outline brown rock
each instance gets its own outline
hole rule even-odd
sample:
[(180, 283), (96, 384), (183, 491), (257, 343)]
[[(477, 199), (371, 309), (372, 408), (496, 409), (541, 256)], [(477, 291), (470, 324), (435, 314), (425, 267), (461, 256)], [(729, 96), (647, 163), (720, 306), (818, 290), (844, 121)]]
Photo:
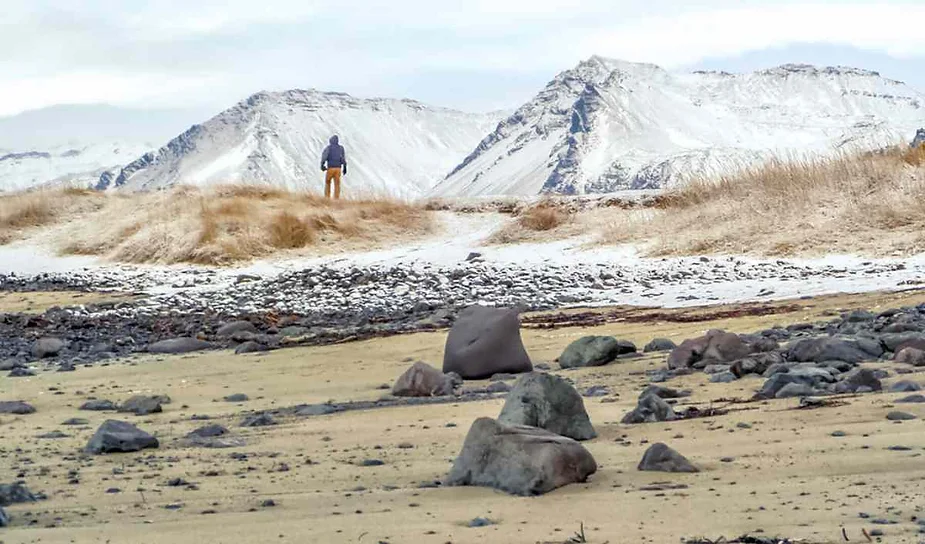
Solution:
[(449, 374), (445, 374), (424, 362), (416, 362), (398, 378), (392, 388), (392, 395), (406, 397), (423, 397), (452, 395), (456, 386), (462, 381), (456, 376)]

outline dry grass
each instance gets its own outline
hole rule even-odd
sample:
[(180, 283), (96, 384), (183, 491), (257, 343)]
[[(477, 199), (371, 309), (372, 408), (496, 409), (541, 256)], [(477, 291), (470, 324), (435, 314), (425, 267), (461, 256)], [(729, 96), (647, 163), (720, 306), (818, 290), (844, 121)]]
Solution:
[(225, 186), (207, 190), (184, 187), (160, 193), (103, 195), (90, 192), (57, 192), (31, 193), (0, 198), (0, 218), (0, 243), (4, 242), (2, 235), (16, 226), (19, 235), (28, 235), (27, 227), (55, 227), (52, 236), (63, 253), (105, 256), (115, 261), (139, 263), (188, 263), (223, 265), (269, 255), (280, 251), (307, 248), (330, 251), (370, 245), (431, 232), (431, 215), (415, 205), (383, 200), (350, 200), (330, 201), (311, 195), (261, 187)]
[(832, 253), (855, 253), (880, 256), (914, 254), (925, 250), (925, 150), (896, 148), (882, 152), (848, 154), (826, 159), (778, 160), (714, 180), (697, 180), (666, 195), (659, 209), (614, 213), (603, 235), (604, 243), (641, 243), (649, 255), (659, 256), (719, 253), (754, 254), (787, 256)]
[(575, 213), (566, 206), (565, 202), (548, 197), (534, 204), (513, 210), (515, 219), (501, 228), (490, 236), (488, 242), (494, 244), (505, 244), (532, 241), (540, 241), (559, 238), (573, 234), (564, 228), (573, 223)]

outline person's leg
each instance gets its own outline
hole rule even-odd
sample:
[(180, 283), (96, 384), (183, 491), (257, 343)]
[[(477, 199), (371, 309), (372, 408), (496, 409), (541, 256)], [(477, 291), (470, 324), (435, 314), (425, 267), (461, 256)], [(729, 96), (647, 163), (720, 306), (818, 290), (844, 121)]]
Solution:
[(333, 178), (332, 169), (327, 169), (325, 176), (325, 197), (330, 199), (331, 193), (331, 183)]
[(340, 196), (340, 189), (341, 185), (342, 169), (339, 168), (334, 171), (334, 198), (339, 200)]

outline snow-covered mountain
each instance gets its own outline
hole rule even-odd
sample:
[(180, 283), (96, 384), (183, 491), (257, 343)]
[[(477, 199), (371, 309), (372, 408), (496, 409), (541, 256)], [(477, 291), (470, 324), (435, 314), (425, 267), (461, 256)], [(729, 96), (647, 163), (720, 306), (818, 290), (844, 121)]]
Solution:
[(471, 196), (491, 194), (532, 195), (545, 192), (575, 194), (671, 186), (691, 176), (721, 172), (773, 156), (829, 152), (850, 147), (867, 148), (907, 141), (925, 122), (925, 95), (898, 81), (883, 78), (877, 72), (844, 67), (818, 67), (792, 64), (746, 74), (718, 72), (671, 73), (657, 66), (594, 57), (555, 77), (535, 98), (500, 123), (431, 193), (440, 196)]
[(119, 167), (153, 149), (201, 117), (200, 110), (138, 110), (105, 105), (59, 105), (0, 118), (0, 191), (14, 191), (44, 185), (69, 184), (79, 186), (94, 185), (103, 171)]
[(409, 100), (355, 98), (346, 94), (308, 90), (291, 90), (283, 92), (261, 92), (178, 136), (156, 152), (148, 153), (121, 169), (103, 174), (98, 185), (99, 189), (150, 190), (179, 184), (206, 185), (229, 183), (263, 184), (292, 189), (321, 190), (320, 156), (331, 135), (337, 134), (347, 151), (349, 169), (344, 182), (347, 195), (384, 195), (411, 198), (426, 194), (504, 115), (472, 114), (428, 106)]
[(104, 171), (128, 162), (152, 148), (149, 144), (107, 142), (85, 145), (44, 148), (40, 151), (17, 151), (0, 149), (0, 192), (21, 190), (44, 185), (57, 185), (92, 186)]

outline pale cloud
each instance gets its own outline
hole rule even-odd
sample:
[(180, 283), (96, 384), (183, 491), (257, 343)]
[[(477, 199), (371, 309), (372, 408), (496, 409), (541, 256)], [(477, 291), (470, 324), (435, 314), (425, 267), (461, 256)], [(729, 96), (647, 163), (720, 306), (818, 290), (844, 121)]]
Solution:
[[(0, 23), (0, 115), (57, 103), (107, 102), (126, 106), (205, 105), (219, 109), (258, 90), (306, 87), (346, 91), (365, 96), (401, 94), (446, 104), (471, 106), (458, 87), (466, 73), (481, 79), (467, 87), (492, 86), (500, 97), (526, 97), (555, 74), (594, 54), (677, 67), (709, 59), (801, 42), (843, 44), (893, 55), (925, 58), (924, 2), (912, 1), (799, 2), (795, 0), (703, 0), (696, 3), (680, 0), (260, 0), (86, 0), (67, 4), (51, 0), (6, 0)], [(483, 108), (500, 106), (483, 98)]]

